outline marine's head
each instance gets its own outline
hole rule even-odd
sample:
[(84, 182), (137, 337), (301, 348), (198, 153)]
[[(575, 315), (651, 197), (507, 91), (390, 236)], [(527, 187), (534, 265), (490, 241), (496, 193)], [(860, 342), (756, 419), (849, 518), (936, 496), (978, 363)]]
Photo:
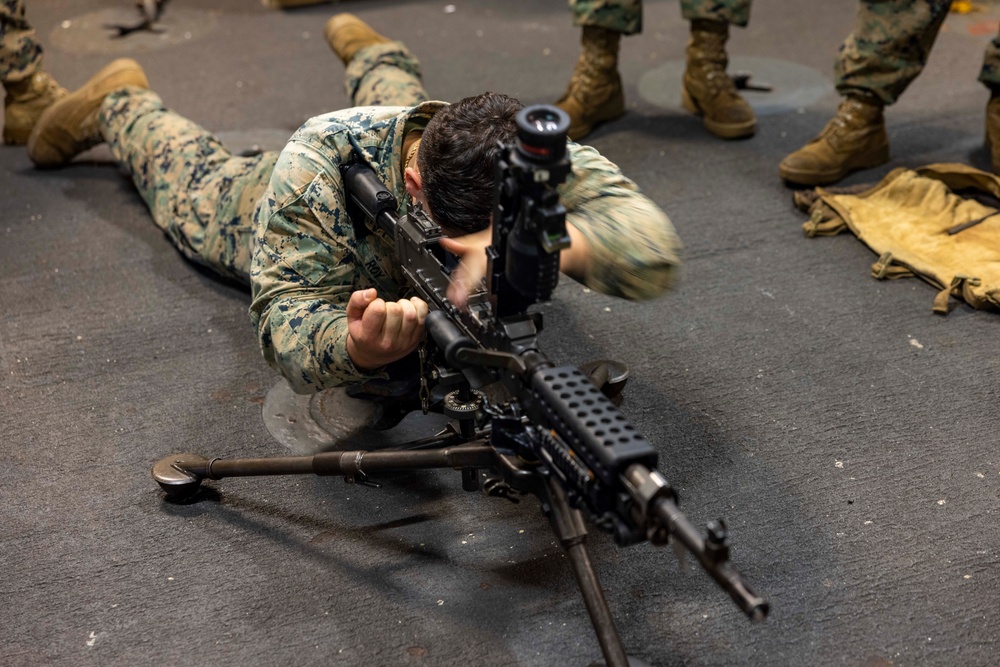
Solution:
[(479, 231), (489, 226), (492, 212), (496, 162), (500, 153), (500, 145), (513, 142), (516, 135), (516, 114), (524, 106), (516, 99), (500, 93), (486, 92), (444, 107), (432, 117), (422, 135), (415, 162), (405, 169), (406, 189), (415, 200), (419, 201), (447, 235), (456, 236)]

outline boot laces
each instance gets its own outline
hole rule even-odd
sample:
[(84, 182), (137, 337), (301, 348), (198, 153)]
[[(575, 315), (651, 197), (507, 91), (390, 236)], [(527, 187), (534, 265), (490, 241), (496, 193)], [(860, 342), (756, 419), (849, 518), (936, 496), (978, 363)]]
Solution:
[(571, 76), (568, 88), (568, 95), (574, 97), (584, 106), (593, 106), (601, 103), (615, 90), (618, 79), (617, 68), (617, 58), (613, 53), (588, 51), (583, 52)]
[(864, 122), (862, 115), (863, 110), (858, 102), (852, 99), (846, 99), (839, 106), (837, 112), (824, 130), (823, 135), (839, 136), (847, 132), (855, 130), (862, 126)]
[(736, 87), (726, 70), (725, 44), (727, 39), (724, 35), (706, 32), (699, 35), (698, 56), (695, 60), (694, 64), (702, 73), (710, 94), (714, 97), (721, 95), (732, 97), (739, 96)]

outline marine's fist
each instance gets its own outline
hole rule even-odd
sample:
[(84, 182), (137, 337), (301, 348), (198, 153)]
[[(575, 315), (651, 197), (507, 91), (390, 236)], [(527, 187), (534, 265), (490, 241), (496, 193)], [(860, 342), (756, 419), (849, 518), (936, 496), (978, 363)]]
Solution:
[(355, 366), (362, 371), (375, 369), (402, 358), (417, 348), (424, 333), (424, 322), (428, 312), (428, 305), (418, 297), (391, 302), (378, 298), (376, 289), (367, 289), (353, 292), (346, 308), (348, 327), (347, 352)]

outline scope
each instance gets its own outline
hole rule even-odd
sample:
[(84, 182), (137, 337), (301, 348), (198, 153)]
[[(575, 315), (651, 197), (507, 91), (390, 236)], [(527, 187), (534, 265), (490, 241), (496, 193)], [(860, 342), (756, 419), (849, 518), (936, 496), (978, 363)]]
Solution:
[(517, 135), (517, 149), (521, 156), (530, 162), (541, 163), (558, 163), (565, 154), (568, 128), (570, 124), (570, 117), (559, 108), (548, 105), (535, 105), (524, 108), (516, 115)]

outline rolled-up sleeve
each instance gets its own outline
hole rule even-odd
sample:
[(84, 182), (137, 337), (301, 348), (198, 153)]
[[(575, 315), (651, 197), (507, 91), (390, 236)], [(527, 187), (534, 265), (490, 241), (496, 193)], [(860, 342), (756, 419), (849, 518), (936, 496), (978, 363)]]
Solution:
[(675, 282), (680, 264), (681, 243), (669, 218), (661, 208), (640, 192), (636, 184), (624, 176), (619, 168), (590, 147), (571, 143), (569, 147), (573, 166), (573, 173), (559, 189), (561, 199), (567, 211), (567, 220), (586, 237), (591, 249), (587, 271), (583, 278), (584, 284), (601, 293), (633, 300), (650, 299), (660, 295)]

